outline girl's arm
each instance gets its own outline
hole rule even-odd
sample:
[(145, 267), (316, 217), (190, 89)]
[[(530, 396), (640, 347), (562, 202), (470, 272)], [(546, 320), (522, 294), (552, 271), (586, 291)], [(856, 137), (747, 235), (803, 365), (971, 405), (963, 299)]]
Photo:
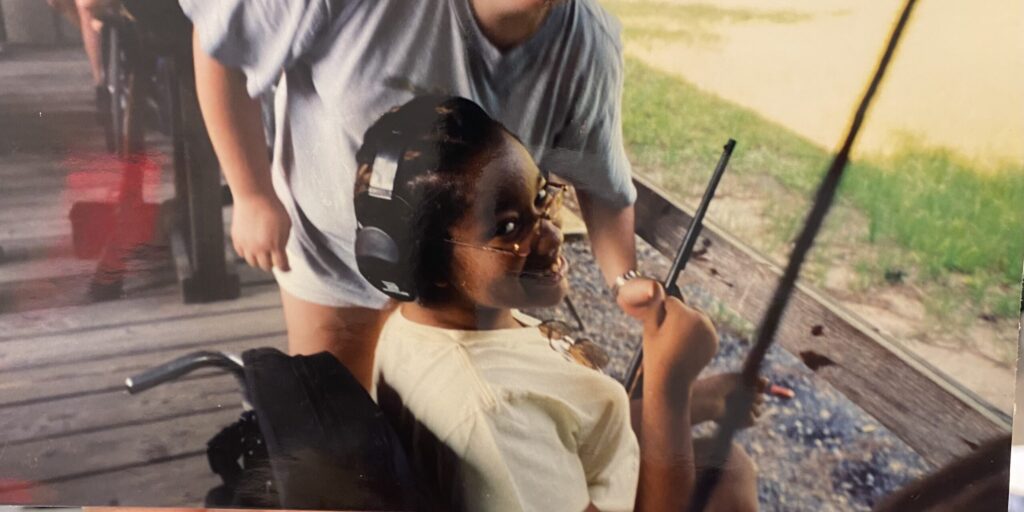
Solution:
[(687, 509), (694, 489), (696, 474), (690, 424), (690, 386), (665, 391), (664, 385), (654, 385), (653, 379), (644, 383), (646, 397), (641, 417), (641, 432), (639, 436), (641, 455), (640, 476), (638, 485), (636, 511), (641, 512), (664, 511), (683, 511)]
[(699, 312), (670, 297), (666, 299), (664, 291), (658, 283), (645, 279), (636, 279), (625, 283), (620, 292), (630, 306), (626, 312), (643, 321), (644, 373), (644, 401), (640, 416), (639, 442), (641, 459), (636, 508), (638, 512), (670, 511), (677, 512), (686, 510), (694, 490), (696, 472), (690, 424), (691, 393), (696, 377), (717, 351), (717, 335), (709, 320)]
[(222, 170), (234, 197), (231, 235), (234, 248), (250, 265), (268, 271), (273, 267), (288, 271), (288, 264), (285, 249), (291, 226), (289, 216), (273, 190), (264, 136), (259, 102), (249, 96), (246, 90), (246, 77), (240, 70), (227, 67), (205, 52), (196, 33), (193, 40), (197, 92), (205, 124)]

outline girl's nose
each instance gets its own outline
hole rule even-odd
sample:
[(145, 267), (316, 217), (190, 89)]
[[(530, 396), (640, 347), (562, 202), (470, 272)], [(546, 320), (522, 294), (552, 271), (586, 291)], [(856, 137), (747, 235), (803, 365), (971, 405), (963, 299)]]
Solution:
[(533, 250), (540, 255), (551, 257), (555, 255), (562, 246), (564, 239), (563, 233), (554, 221), (546, 218), (541, 221), (538, 234), (535, 238)]

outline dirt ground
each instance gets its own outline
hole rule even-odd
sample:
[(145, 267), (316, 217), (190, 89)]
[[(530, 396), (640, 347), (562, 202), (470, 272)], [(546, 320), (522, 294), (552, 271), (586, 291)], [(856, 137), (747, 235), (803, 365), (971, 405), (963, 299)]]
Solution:
[[(902, 2), (863, 3), (852, 0), (781, 0), (768, 4), (755, 0), (721, 0), (713, 7), (744, 14), (707, 19), (687, 28), (698, 33), (698, 38), (626, 40), (626, 54), (758, 113), (827, 148), (835, 147), (846, 131), (850, 115), (880, 54)], [(979, 163), (979, 173), (992, 163), (1024, 161), (1024, 41), (1018, 30), (1024, 23), (1024, 4), (1016, 0), (994, 0), (983, 7), (951, 0), (920, 2), (862, 132), (854, 156), (886, 153), (907, 140), (949, 147)], [(1013, 354), (1003, 353), (1016, 344), (1018, 326), (1013, 321), (980, 319), (954, 336), (943, 322), (926, 311), (923, 292), (907, 284), (854, 292), (854, 270), (840, 248), (824, 278), (824, 288), (846, 308), (871, 321), (879, 331), (898, 340), (1000, 409), (1011, 412), (1014, 393)], [(708, 217), (757, 247), (763, 230), (765, 207), (755, 188), (749, 197), (718, 197)], [(622, 23), (673, 30), (671, 18), (626, 18)], [(690, 0), (662, 0), (664, 4), (703, 6), (708, 3)], [(778, 262), (786, 259), (785, 247), (772, 254)]]
[[(626, 40), (627, 53), (782, 124), (826, 148), (835, 147), (845, 132), (852, 112), (874, 68), (903, 2), (859, 2), (855, 0), (718, 0), (713, 7), (747, 15), (749, 19), (725, 19), (698, 25), (706, 37), (672, 42), (639, 42)], [(1019, 36), (1024, 20), (1024, 3), (1014, 0), (991, 0), (982, 5), (953, 0), (919, 1), (857, 144), (859, 154), (885, 152), (906, 135), (923, 143), (951, 147), (969, 157), (991, 162), (1024, 160), (1024, 64), (1024, 39)], [(659, 0), (665, 4), (712, 5), (702, 0)], [(622, 20), (652, 26), (667, 23), (664, 19)]]

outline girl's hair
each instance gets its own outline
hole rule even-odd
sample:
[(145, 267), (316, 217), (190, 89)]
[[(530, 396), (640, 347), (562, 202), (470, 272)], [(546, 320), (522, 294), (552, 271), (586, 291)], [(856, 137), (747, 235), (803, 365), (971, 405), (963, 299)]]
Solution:
[[(405, 148), (395, 180), (393, 194), (408, 204), (411, 218), (389, 224), (407, 227), (405, 233), (391, 233), (406, 253), (418, 300), (425, 304), (438, 304), (448, 299), (451, 288), (436, 285), (451, 281), (452, 246), (443, 240), (450, 237), (450, 229), (470, 208), (474, 186), (481, 169), (494, 155), (506, 130), (474, 102), (460, 97), (420, 96), (382, 115), (366, 132), (356, 157), (359, 168), (355, 189), (357, 198), (368, 189), (375, 157), (381, 148)], [(362, 224), (374, 216), (394, 214), (394, 210), (364, 207), (356, 200), (356, 215)]]

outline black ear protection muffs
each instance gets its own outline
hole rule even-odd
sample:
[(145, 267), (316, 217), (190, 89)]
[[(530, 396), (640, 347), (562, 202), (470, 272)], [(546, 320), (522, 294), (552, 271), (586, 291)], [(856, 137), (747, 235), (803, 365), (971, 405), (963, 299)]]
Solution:
[(412, 208), (395, 186), (404, 158), (405, 149), (400, 132), (392, 131), (390, 137), (386, 137), (371, 163), (371, 177), (369, 187), (353, 199), (359, 222), (355, 242), (355, 255), (359, 271), (376, 288), (394, 299), (402, 301), (414, 301), (416, 297), (413, 275), (410, 263)]

